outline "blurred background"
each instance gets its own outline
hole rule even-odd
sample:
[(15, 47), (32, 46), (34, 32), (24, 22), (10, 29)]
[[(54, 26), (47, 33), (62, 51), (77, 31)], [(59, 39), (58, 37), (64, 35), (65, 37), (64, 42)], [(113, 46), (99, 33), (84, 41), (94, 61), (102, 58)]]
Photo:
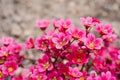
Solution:
[(3, 36), (11, 36), (15, 38), (19, 41), (19, 40), (24, 41), (28, 39), (30, 37), (35, 37), (39, 35), (39, 31), (36, 27), (35, 29), (35, 23), (37, 19), (45, 19), (52, 20), (53, 18), (57, 19), (62, 18), (66, 19), (69, 18), (75, 23), (73, 24), (79, 25), (79, 19), (80, 17), (93, 16), (96, 18), (100, 19), (104, 23), (111, 23), (111, 24), (118, 35), (119, 35), (120, 31), (120, 0), (0, 0), (0, 38)]

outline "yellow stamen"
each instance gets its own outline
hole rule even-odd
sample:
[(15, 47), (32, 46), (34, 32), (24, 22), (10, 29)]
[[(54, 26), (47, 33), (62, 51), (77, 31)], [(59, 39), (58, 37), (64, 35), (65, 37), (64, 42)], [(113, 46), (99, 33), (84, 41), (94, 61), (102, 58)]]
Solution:
[(13, 70), (12, 66), (11, 68), (10, 66), (8, 69), (9, 72), (12, 72)]
[(82, 76), (81, 78), (80, 76), (80, 80), (84, 80), (86, 79)]
[(3, 78), (4, 76), (3, 72), (0, 71), (0, 78)]
[(74, 34), (73, 36), (75, 39), (79, 39), (79, 35), (78, 34)]
[(3, 64), (4, 62), (4, 60), (2, 59), (0, 59), (0, 64)]
[(6, 52), (4, 52), (4, 56), (7, 57), (8, 57), (8, 53)]
[(44, 68), (46, 68), (46, 69), (50, 66), (49, 62), (48, 62), (44, 64)]
[(37, 80), (42, 80), (42, 77), (41, 76), (37, 76)]
[(52, 80), (57, 80), (56, 76), (55, 78), (54, 76)]
[(84, 52), (82, 49), (79, 49), (78, 51), (80, 54)]
[(74, 73), (72, 73), (73, 78), (74, 77), (76, 77), (78, 76)]
[(79, 58), (78, 57), (77, 62), (80, 62), (83, 61)]
[(120, 60), (118, 60), (114, 61), (118, 64), (120, 64)]
[(96, 50), (92, 51), (95, 53), (93, 54), (98, 54), (98, 51)]
[(46, 44), (43, 42), (42, 41), (41, 47), (44, 48), (46, 47)]
[(97, 63), (95, 62), (92, 64), (95, 66), (97, 66)]
[(94, 48), (94, 46), (95, 46), (93, 42), (92, 42), (90, 43), (89, 44), (90, 48)]
[(73, 52), (73, 50), (72, 49), (68, 49), (69, 52)]
[(103, 35), (104, 34), (107, 34), (107, 31), (106, 30), (102, 30)]
[(63, 40), (61, 43), (61, 44), (63, 47), (66, 43), (67, 42)]

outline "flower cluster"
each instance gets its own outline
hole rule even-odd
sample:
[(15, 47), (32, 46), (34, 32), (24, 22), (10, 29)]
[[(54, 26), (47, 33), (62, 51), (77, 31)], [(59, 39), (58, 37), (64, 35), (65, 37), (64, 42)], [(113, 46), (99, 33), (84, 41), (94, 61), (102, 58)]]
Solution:
[[(29, 40), (24, 43), (24, 47), (14, 41), (12, 38), (9, 38), (3, 37), (0, 41), (2, 45), (0, 48), (0, 80), (8, 79), (17, 80), (119, 80), (120, 78), (120, 49), (113, 44), (113, 42), (117, 41), (118, 39), (117, 35), (115, 33), (110, 24), (103, 24), (97, 19), (93, 17), (89, 17), (85, 18), (80, 18), (80, 24), (85, 28), (81, 30), (80, 30), (74, 25), (70, 19), (64, 20), (65, 19), (55, 20), (54, 18), (52, 22), (54, 30), (47, 31), (47, 29), (50, 25), (50, 22), (47, 20), (38, 20), (36, 23), (36, 27), (43, 31), (43, 34), (39, 37), (35, 39), (31, 38), (29, 38)], [(24, 54), (24, 56), (19, 54), (21, 50), (29, 50), (31, 50), (30, 49), (35, 50), (41, 53), (42, 54), (40, 58), (34, 61), (34, 65), (30, 66), (28, 70), (24, 70), (18, 74), (16, 74), (16, 72), (21, 66), (21, 68), (25, 68), (25, 67), (22, 63), (23, 61), (27, 59)], [(90, 30), (95, 30), (94, 33)]]
[(10, 37), (6, 38), (8, 37), (4, 37), (1, 39), (0, 40), (1, 45), (0, 50), (0, 80), (3, 80), (14, 77), (14, 75), (16, 72), (18, 68), (18, 67), (22, 67), (22, 62), (24, 58), (24, 56), (22, 55), (20, 55), (20, 50), (21, 52), (22, 48), (21, 44), (16, 43), (13, 39), (13, 38)]

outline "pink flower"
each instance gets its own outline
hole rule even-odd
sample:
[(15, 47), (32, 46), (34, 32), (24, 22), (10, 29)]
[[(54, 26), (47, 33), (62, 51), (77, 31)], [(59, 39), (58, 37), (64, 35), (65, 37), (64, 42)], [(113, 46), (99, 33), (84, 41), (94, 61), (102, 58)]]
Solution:
[(20, 44), (16, 43), (13, 44), (9, 46), (11, 48), (11, 52), (15, 53), (19, 53), (22, 49), (22, 46)]
[(57, 36), (52, 38), (52, 42), (54, 43), (56, 48), (59, 49), (60, 49), (67, 44), (68, 44), (69, 40), (70, 40), (70, 36), (68, 35), (63, 34), (65, 33), (60, 32)]
[(81, 65), (88, 62), (88, 60), (86, 56), (86, 53), (82, 53), (80, 54), (76, 54), (76, 56), (72, 58), (72, 62), (77, 64)]
[(97, 70), (100, 68), (101, 64), (101, 61), (97, 58), (99, 57), (95, 57), (95, 59), (93, 59), (93, 65), (94, 69), (98, 69)]
[(32, 79), (33, 80), (47, 80), (47, 76), (45, 74), (41, 74), (39, 75), (35, 75), (37, 76)]
[(85, 45), (90, 49), (100, 49), (101, 47), (102, 39), (100, 38), (96, 38), (96, 40), (94, 34), (88, 34), (86, 40), (85, 41)]
[(5, 80), (3, 79), (7, 76), (6, 75), (3, 71), (3, 69), (1, 65), (0, 68), (0, 80)]
[(61, 32), (64, 32), (73, 25), (72, 24), (72, 23), (70, 19), (64, 20), (65, 19), (61, 19), (60, 21), (59, 19), (60, 24), (61, 24), (59, 28), (60, 33)]
[(51, 23), (47, 20), (37, 20), (36, 23), (36, 27), (40, 28), (41, 30), (45, 30), (50, 24)]
[(71, 34), (73, 38), (77, 40), (80, 39), (80, 40), (84, 39), (86, 34), (84, 30), (80, 30), (79, 32), (78, 28), (74, 28), (73, 30), (72, 28)]
[(63, 79), (60, 75), (60, 73), (56, 70), (53, 71), (47, 75), (49, 79), (47, 80), (63, 80)]
[(11, 79), (14, 80), (24, 80), (23, 76), (21, 74), (19, 75), (15, 76)]
[(4, 70), (5, 73), (10, 75), (14, 75), (15, 71), (17, 70), (18, 66), (15, 61), (8, 61), (6, 62), (5, 63), (5, 72)]
[(67, 21), (62, 20), (62, 28), (67, 29), (72, 25), (72, 21), (69, 19), (65, 20)]
[(46, 74), (38, 74), (40, 75), (36, 75), (36, 76), (31, 79), (33, 80), (47, 80), (47, 78)]
[(77, 78), (81, 77), (82, 74), (76, 66), (75, 68), (69, 67), (69, 72), (68, 72), (71, 77)]
[(34, 48), (34, 43), (33, 38), (29, 38), (29, 40), (25, 42), (25, 46), (27, 50), (28, 49)]
[(35, 80), (46, 80), (47, 78), (46, 72), (41, 72), (40, 73), (39, 68), (31, 66), (30, 69), (30, 73), (29, 71), (30, 78), (28, 75), (28, 79), (29, 79), (32, 80), (30, 79)]
[(0, 43), (4, 44), (5, 46), (9, 46), (8, 45), (13, 43), (13, 38), (11, 37), (2, 37), (2, 40), (1, 38)]
[(94, 23), (92, 24), (97, 25), (101, 23), (101, 21), (93, 17), (92, 16), (93, 22)]
[(2, 56), (8, 57), (8, 56), (10, 53), (10, 49), (7, 47), (3, 47), (5, 46), (1, 47), (0, 52), (0, 57), (4, 57)]
[(49, 71), (53, 69), (53, 65), (49, 62), (50, 60), (48, 56), (46, 55), (45, 55), (42, 57), (43, 58), (38, 60), (38, 64), (36, 66), (40, 72), (45, 72), (43, 71), (48, 70)]
[(0, 65), (3, 64), (4, 64), (5, 60), (5, 58), (4, 57), (0, 57)]
[(86, 30), (87, 29), (90, 27), (94, 26), (93, 19), (92, 17), (82, 18), (84, 17), (80, 18), (80, 24), (84, 26), (85, 26)]
[(36, 42), (35, 49), (41, 50), (45, 51), (47, 48), (46, 38), (45, 40), (43, 37), (44, 36), (41, 37), (36, 39)]
[(119, 53), (118, 58), (120, 61), (120, 55)]
[(53, 22), (52, 20), (54, 28), (56, 29), (61, 27), (62, 25), (62, 20), (57, 20), (53, 19)]
[(102, 35), (112, 34), (113, 33), (113, 29), (112, 29), (110, 24), (104, 24), (106, 25), (100, 24), (96, 27), (96, 31)]
[(101, 80), (100, 75), (99, 77), (95, 71), (91, 71), (90, 76), (87, 77), (87, 80)]
[(75, 78), (72, 79), (74, 80), (86, 80), (87, 78), (87, 72), (85, 71), (86, 72), (82, 72), (82, 75), (78, 78), (73, 79)]
[(107, 35), (103, 35), (102, 37), (105, 41), (109, 42), (113, 42), (118, 40), (118, 36), (114, 34), (109, 34)]
[(112, 75), (110, 71), (105, 72), (107, 73), (102, 72), (101, 75), (101, 80), (115, 80), (117, 79), (113, 76)]

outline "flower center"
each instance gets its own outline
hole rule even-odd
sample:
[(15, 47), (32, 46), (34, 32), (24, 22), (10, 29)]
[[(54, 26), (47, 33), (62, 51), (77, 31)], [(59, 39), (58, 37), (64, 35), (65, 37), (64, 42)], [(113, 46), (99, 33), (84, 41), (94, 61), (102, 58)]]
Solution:
[(78, 51), (80, 54), (84, 52), (82, 51), (84, 50), (80, 49)]
[(86, 79), (82, 76), (81, 78), (80, 76), (80, 80), (84, 80)]
[(93, 54), (98, 54), (98, 51), (96, 50), (92, 51), (95, 53)]
[(42, 78), (43, 77), (39, 76), (38, 75), (37, 80), (42, 80)]
[(72, 73), (73, 78), (74, 77), (79, 77), (74, 73)]
[(64, 30), (65, 29), (68, 29), (70, 27), (66, 25), (63, 25)]
[(0, 59), (0, 64), (3, 64), (4, 62), (4, 60), (2, 59)]
[(61, 44), (63, 47), (66, 43), (67, 42), (63, 40), (61, 43)]
[(48, 62), (44, 64), (44, 68), (46, 68), (46, 69), (50, 66), (49, 62)]
[(1, 79), (4, 75), (0, 70), (0, 77)]
[(95, 66), (97, 66), (97, 63), (95, 62), (92, 64)]
[(107, 34), (107, 30), (102, 30), (101, 33), (103, 34)]
[(29, 45), (30, 48), (33, 48), (34, 46), (31, 42)]
[(94, 46), (95, 46), (93, 42), (92, 42), (90, 43), (89, 44), (90, 48), (94, 48)]
[(9, 72), (12, 72), (13, 70), (12, 66), (11, 68), (10, 66), (8, 69)]
[(57, 80), (56, 76), (55, 78), (54, 76), (52, 80)]
[(81, 59), (79, 58), (78, 57), (77, 62), (81, 62)]
[(79, 35), (78, 34), (74, 34), (73, 36), (75, 39), (79, 39)]
[(47, 45), (43, 42), (41, 45), (42, 48), (45, 48), (46, 46)]
[(8, 53), (6, 52), (3, 53), (5, 57), (8, 57)]

